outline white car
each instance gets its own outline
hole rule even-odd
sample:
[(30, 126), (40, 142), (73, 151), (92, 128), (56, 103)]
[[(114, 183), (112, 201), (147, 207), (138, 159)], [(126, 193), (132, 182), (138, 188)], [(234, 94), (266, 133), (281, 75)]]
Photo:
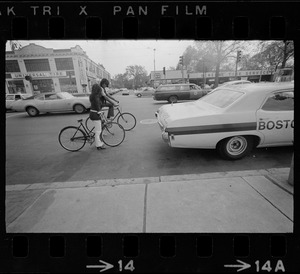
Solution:
[(122, 94), (123, 95), (129, 95), (129, 90), (127, 88), (123, 88), (122, 90), (121, 88)]
[(222, 157), (228, 159), (239, 159), (249, 154), (253, 147), (287, 146), (293, 145), (294, 113), (294, 83), (282, 82), (284, 83), (261, 83), (245, 85), (232, 85), (217, 89), (196, 101), (171, 105), (163, 105), (155, 114), (162, 131), (162, 138), (172, 147), (211, 149), (217, 149)]
[(12, 108), (14, 111), (27, 112), (29, 116), (36, 116), (40, 113), (70, 111), (74, 111), (79, 114), (86, 112), (90, 107), (90, 102), (88, 97), (75, 97), (67, 92), (58, 92), (56, 93), (44, 93), (32, 96), (24, 100), (19, 100), (12, 104)]
[(12, 105), (15, 101), (23, 99), (25, 99), (31, 96), (32, 95), (24, 94), (6, 94), (6, 110), (10, 110), (12, 109)]

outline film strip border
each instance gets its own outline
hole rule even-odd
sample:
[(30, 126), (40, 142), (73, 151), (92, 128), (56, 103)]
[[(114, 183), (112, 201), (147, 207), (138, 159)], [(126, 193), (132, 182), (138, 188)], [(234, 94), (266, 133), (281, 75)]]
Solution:
[(23, 2), (11, 4), (4, 2), (0, 4), (1, 31), (7, 39), (122, 39), (222, 39), (226, 40), (235, 39), (293, 39), (299, 35), (300, 25), (297, 12), (300, 7), (300, 2), (240, 2), (231, 2), (219, 1), (209, 2), (187, 1), (145, 1), (124, 1), (110, 2), (105, 1), (101, 2)]
[[(0, 270), (4, 272), (80, 272), (193, 272), (233, 272), (237, 271), (294, 272), (299, 271), (299, 237), (295, 234), (159, 234), (152, 234), (5, 234), (1, 239)], [(0, 2), (0, 25), (1, 49), (5, 49), (4, 40), (51, 39), (197, 39), (260, 39), (264, 40), (271, 39), (299, 39), (300, 22), (299, 18), (300, 2), (229, 2), (169, 1), (145, 2), (141, 1), (91, 2)]]
[(13, 272), (40, 272), (52, 272), (75, 271), (75, 273), (102, 271), (115, 272), (148, 272), (152, 273), (161, 272), (168, 272), (172, 273), (179, 272), (236, 272), (245, 270), (252, 272), (266, 271), (271, 272), (295, 272), (298, 268), (293, 254), (295, 250), (292, 234), (286, 235), (276, 234), (272, 235), (260, 234), (253, 235), (237, 234), (228, 235), (218, 234), (150, 234), (146, 235), (138, 234), (70, 234), (66, 235), (60, 234), (40, 234), (32, 235), (14, 235), (6, 244), (10, 246), (11, 252), (5, 254), (6, 263), (1, 262), (2, 271)]

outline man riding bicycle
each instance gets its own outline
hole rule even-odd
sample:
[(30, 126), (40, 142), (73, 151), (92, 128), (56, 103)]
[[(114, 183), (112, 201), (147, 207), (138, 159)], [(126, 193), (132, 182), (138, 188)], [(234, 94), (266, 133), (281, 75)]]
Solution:
[[(110, 119), (114, 117), (114, 106), (116, 106), (119, 104), (119, 101), (118, 101), (111, 96), (107, 93), (106, 89), (109, 85), (109, 81), (105, 78), (103, 78), (100, 82), (100, 86), (102, 89), (101, 95), (103, 96), (101, 97), (102, 103), (102, 107), (109, 107), (108, 114), (107, 113), (107, 118)], [(116, 105), (114, 104), (115, 101), (118, 104)]]

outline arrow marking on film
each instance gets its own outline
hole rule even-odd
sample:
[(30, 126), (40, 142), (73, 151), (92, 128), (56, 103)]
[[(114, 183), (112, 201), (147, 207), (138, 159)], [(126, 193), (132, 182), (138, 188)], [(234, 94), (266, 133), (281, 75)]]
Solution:
[(241, 264), (233, 265), (224, 265), (224, 267), (229, 267), (240, 268), (236, 271), (238, 272), (246, 269), (251, 267), (251, 265), (239, 260), (236, 261)]
[[(101, 272), (105, 271), (114, 267), (113, 265), (104, 261), (100, 260), (98, 261), (103, 264), (101, 265), (87, 265), (86, 268), (99, 268), (101, 269), (100, 271)], [(104, 269), (102, 269), (100, 268), (103, 268)]]

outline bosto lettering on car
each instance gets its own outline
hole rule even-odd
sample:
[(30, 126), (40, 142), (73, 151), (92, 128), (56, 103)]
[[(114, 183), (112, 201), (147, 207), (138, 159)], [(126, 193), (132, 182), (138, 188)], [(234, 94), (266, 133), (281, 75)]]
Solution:
[(170, 103), (175, 103), (180, 100), (196, 100), (202, 97), (207, 94), (210, 90), (211, 89), (202, 89), (198, 86), (194, 84), (187, 83), (185, 84), (174, 84), (160, 85), (155, 91), (153, 95), (153, 99), (158, 101), (160, 100), (167, 101)]
[(226, 159), (239, 159), (246, 156), (255, 147), (287, 146), (293, 145), (294, 113), (294, 84), (290, 82), (281, 83), (267, 83), (247, 84), (235, 86), (227, 86), (223, 88), (219, 88), (213, 91), (196, 101), (183, 103), (176, 105), (165, 105), (159, 108), (156, 114), (157, 119), (162, 131), (162, 138), (172, 147), (198, 148), (205, 149), (217, 149), (221, 156)]

